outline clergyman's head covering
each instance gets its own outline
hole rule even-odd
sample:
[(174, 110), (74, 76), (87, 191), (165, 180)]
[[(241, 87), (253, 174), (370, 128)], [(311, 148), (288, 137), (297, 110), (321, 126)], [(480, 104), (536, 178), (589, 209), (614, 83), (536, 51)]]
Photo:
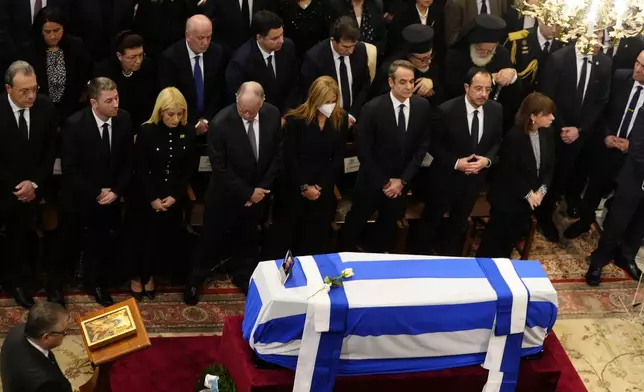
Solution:
[(497, 16), (488, 14), (480, 14), (461, 31), (458, 38), (455, 43), (456, 44), (465, 42), (469, 44), (482, 43), (497, 43), (502, 41), (506, 35), (506, 22), (501, 18)]
[(429, 26), (418, 23), (410, 25), (404, 28), (402, 35), (405, 41), (409, 47), (408, 52), (411, 53), (428, 53), (432, 48), (433, 44), (434, 30)]

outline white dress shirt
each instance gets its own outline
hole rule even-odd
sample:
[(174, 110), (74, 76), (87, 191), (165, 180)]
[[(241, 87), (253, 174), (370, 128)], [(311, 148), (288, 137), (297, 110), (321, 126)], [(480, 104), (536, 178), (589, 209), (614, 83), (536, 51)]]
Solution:
[[(253, 0), (248, 0), (249, 10), (249, 22), (252, 22), (253, 10)], [(240, 10), (242, 9), (243, 1), (244, 0), (239, 0)]]
[(196, 60), (196, 56), (200, 56), (199, 59), (200, 63), (199, 63), (202, 76), (202, 82), (204, 79), (204, 68), (203, 53), (198, 55), (199, 54), (194, 53), (187, 43), (186, 41), (186, 45), (189, 55), (191, 67), (191, 69), (194, 78), (194, 69)]
[(268, 57), (272, 55), (272, 64), (275, 75), (273, 76), (277, 77), (276, 73), (277, 73), (276, 65), (275, 52), (275, 51), (270, 52), (270, 53), (265, 51), (257, 41), (257, 45), (263, 57), (265, 63), (268, 68)]
[(101, 139), (102, 139), (103, 125), (104, 124), (108, 124), (108, 132), (110, 143), (110, 148), (111, 150), (112, 142), (112, 118), (110, 118), (106, 121), (101, 120), (96, 114), (92, 108), (92, 113), (96, 121)]
[(584, 61), (588, 62), (587, 68), (586, 79), (584, 83), (584, 87), (582, 99), (583, 97), (584, 99), (587, 92), (588, 86), (593, 64), (592, 60), (593, 60), (592, 56), (588, 56), (583, 54), (579, 52), (579, 50), (575, 47), (576, 54), (577, 76), (576, 75), (577, 82), (577, 86), (579, 85), (580, 81), (582, 66)]
[[(422, 13), (418, 7), (417, 3), (416, 5), (416, 7), (420, 20), (421, 24), (426, 25), (427, 25), (427, 21), (429, 12), (429, 7), (426, 9), (424, 14)], [(432, 27), (434, 26), (429, 26)]]
[(526, 29), (534, 27), (536, 23), (536, 21), (534, 17), (525, 15), (524, 18), (523, 25), (523, 29)]
[[(487, 10), (487, 14), (492, 14), (492, 12), (489, 0), (485, 0), (485, 2)], [(477, 0), (478, 8), (478, 13), (480, 14), (481, 12), (483, 1), (481, 0)]]
[(390, 95), (394, 109), (396, 119), (396, 123), (398, 126), (400, 110), (400, 104), (404, 105), (403, 112), (405, 116), (405, 130), (409, 129), (408, 128), (410, 113), (410, 99), (408, 98), (403, 102), (399, 101), (390, 91)]
[[(340, 92), (342, 91), (341, 79), (340, 74), (340, 59), (341, 55), (336, 52), (330, 39), (330, 44), (334, 60), (336, 73), (336, 78)], [(350, 56), (344, 56), (344, 62), (346, 66), (347, 70), (347, 74), (349, 83), (349, 88), (351, 99), (351, 104), (353, 100), (353, 94), (352, 87), (353, 79), (351, 65), (350, 60)], [(340, 106), (343, 106), (342, 97), (341, 93), (339, 99)]]
[(468, 124), (468, 131), (471, 136), (471, 131), (474, 114), (474, 110), (478, 110), (479, 129), (478, 136), (479, 143), (483, 135), (484, 112), (483, 107), (475, 108), (465, 96), (465, 101), (466, 109)]
[[(258, 156), (259, 157), (260, 146), (259, 137), (259, 131), (260, 133), (259, 124), (259, 115), (258, 113), (254, 120), (252, 120), (256, 143)], [(242, 119), (247, 134), (248, 136), (249, 126), (251, 121), (248, 121), (244, 119)]]
[(28, 338), (26, 338), (29, 343), (40, 352), (47, 358), (49, 358), (49, 350), (46, 350), (41, 347)]
[[(638, 110), (644, 105), (644, 88), (639, 92), (639, 99), (633, 114), (631, 118), (630, 123), (628, 126), (626, 136), (621, 137), (628, 137), (630, 134), (634, 124), (637, 117)], [(633, 98), (636, 92), (638, 87), (644, 87), (644, 85), (636, 81), (635, 81), (626, 104), (626, 109), (628, 109), (628, 106)], [(625, 115), (626, 115), (626, 110), (625, 110), (621, 120), (620, 125), (617, 131), (619, 131), (622, 127)]]
[[(12, 100), (10, 96), (8, 94), (8, 100), (16, 121), (17, 126), (19, 127), (20, 110), (22, 110), (22, 108), (18, 107)], [(29, 140), (30, 134), (30, 109), (24, 109), (24, 117), (27, 125), (27, 129), (28, 133), (27, 134)]]
[(551, 52), (552, 48), (552, 39), (549, 40), (544, 37), (539, 29), (537, 27), (537, 36), (539, 44), (542, 50), (546, 49), (545, 48), (545, 43), (547, 42), (549, 43), (548, 52)]
[[(32, 24), (35, 19), (36, 14), (35, 13), (35, 8), (36, 0), (30, 0), (31, 10), (32, 20)], [(47, 6), (47, 0), (41, 0), (42, 8), (43, 8)]]

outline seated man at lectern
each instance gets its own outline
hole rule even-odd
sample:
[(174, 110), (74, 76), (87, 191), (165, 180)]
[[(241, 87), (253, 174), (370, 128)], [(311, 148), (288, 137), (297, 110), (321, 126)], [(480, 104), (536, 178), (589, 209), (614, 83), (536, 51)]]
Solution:
[(66, 334), (69, 320), (67, 312), (59, 303), (41, 302), (33, 306), (29, 312), (26, 323), (17, 325), (10, 329), (1, 349), (0, 358), (0, 374), (4, 392), (72, 392), (72, 387), (59, 367), (52, 350), (61, 345)]

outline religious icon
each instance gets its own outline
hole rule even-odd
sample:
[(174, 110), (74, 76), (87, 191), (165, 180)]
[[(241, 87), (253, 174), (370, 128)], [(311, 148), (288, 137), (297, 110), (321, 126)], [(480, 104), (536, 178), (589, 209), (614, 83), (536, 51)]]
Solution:
[(81, 322), (82, 331), (85, 335), (87, 342), (88, 349), (95, 349), (106, 345), (120, 339), (136, 334), (136, 328), (129, 306), (126, 305), (109, 312)]

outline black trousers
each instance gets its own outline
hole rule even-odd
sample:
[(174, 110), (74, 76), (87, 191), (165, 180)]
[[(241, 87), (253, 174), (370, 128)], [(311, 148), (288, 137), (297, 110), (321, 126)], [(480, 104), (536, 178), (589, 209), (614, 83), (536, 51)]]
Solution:
[(364, 231), (369, 220), (375, 211), (379, 212), (375, 223), (373, 239), (373, 251), (378, 252), (392, 252), (395, 244), (395, 239), (398, 220), (404, 217), (405, 207), (405, 188), (400, 197), (393, 199), (388, 198), (381, 189), (371, 189), (359, 183), (355, 188), (350, 211), (346, 215), (345, 222), (340, 232), (338, 248), (343, 251), (354, 251), (359, 237)]
[(273, 207), (272, 223), (267, 240), (262, 250), (263, 258), (268, 260), (282, 258), (290, 248), (295, 256), (321, 254), (330, 252), (330, 241), (331, 223), (334, 217), (336, 203), (333, 191), (333, 186), (323, 188), (320, 198), (314, 201), (306, 199), (299, 194), (291, 195), (276, 196), (276, 201)]
[(491, 204), (490, 217), (486, 225), (476, 257), (497, 258), (511, 258), (512, 252), (515, 246), (525, 231), (530, 220), (531, 210), (527, 201), (524, 201), (525, 206), (518, 204), (513, 204), (510, 206)]
[(205, 212), (202, 233), (193, 258), (189, 285), (200, 285), (207, 276), (211, 268), (227, 258), (231, 258), (226, 264), (226, 271), (232, 275), (233, 280), (248, 282), (258, 262), (259, 227), (264, 217), (265, 210), (269, 200), (265, 200), (250, 207), (212, 202), (208, 202)]
[(63, 284), (69, 273), (74, 267), (71, 263), (75, 260), (67, 256), (79, 249), (82, 232), (86, 228), (87, 237), (82, 259), (84, 274), (85, 285), (90, 288), (108, 284), (108, 278), (114, 274), (111, 270), (116, 267), (112, 263), (115, 253), (115, 236), (121, 225), (120, 203), (116, 200), (112, 205), (102, 206), (97, 204), (82, 210), (71, 211), (62, 209), (60, 217), (53, 253), (53, 262), (49, 263), (50, 286), (59, 287)]
[(580, 207), (580, 221), (588, 226), (594, 221), (596, 209), (604, 195), (615, 189), (617, 175), (623, 166), (625, 155), (618, 150), (604, 148), (598, 152), (597, 159), (590, 172), (587, 186)]
[(610, 207), (603, 226), (603, 231), (597, 247), (592, 253), (590, 258), (591, 262), (591, 268), (601, 268), (608, 264), (613, 260), (617, 251), (621, 252), (626, 261), (630, 262), (634, 262), (644, 236), (644, 192), (631, 189), (626, 189), (618, 186), (613, 202)]
[(0, 205), (0, 227), (5, 225), (6, 239), (6, 246), (2, 253), (2, 263), (4, 279), (4, 283), (9, 287), (30, 287), (34, 282), (34, 272), (31, 267), (32, 263), (29, 256), (28, 247), (29, 234), (35, 229), (36, 217), (39, 210), (37, 200), (27, 203), (23, 203), (17, 200), (13, 200), (4, 202)]

